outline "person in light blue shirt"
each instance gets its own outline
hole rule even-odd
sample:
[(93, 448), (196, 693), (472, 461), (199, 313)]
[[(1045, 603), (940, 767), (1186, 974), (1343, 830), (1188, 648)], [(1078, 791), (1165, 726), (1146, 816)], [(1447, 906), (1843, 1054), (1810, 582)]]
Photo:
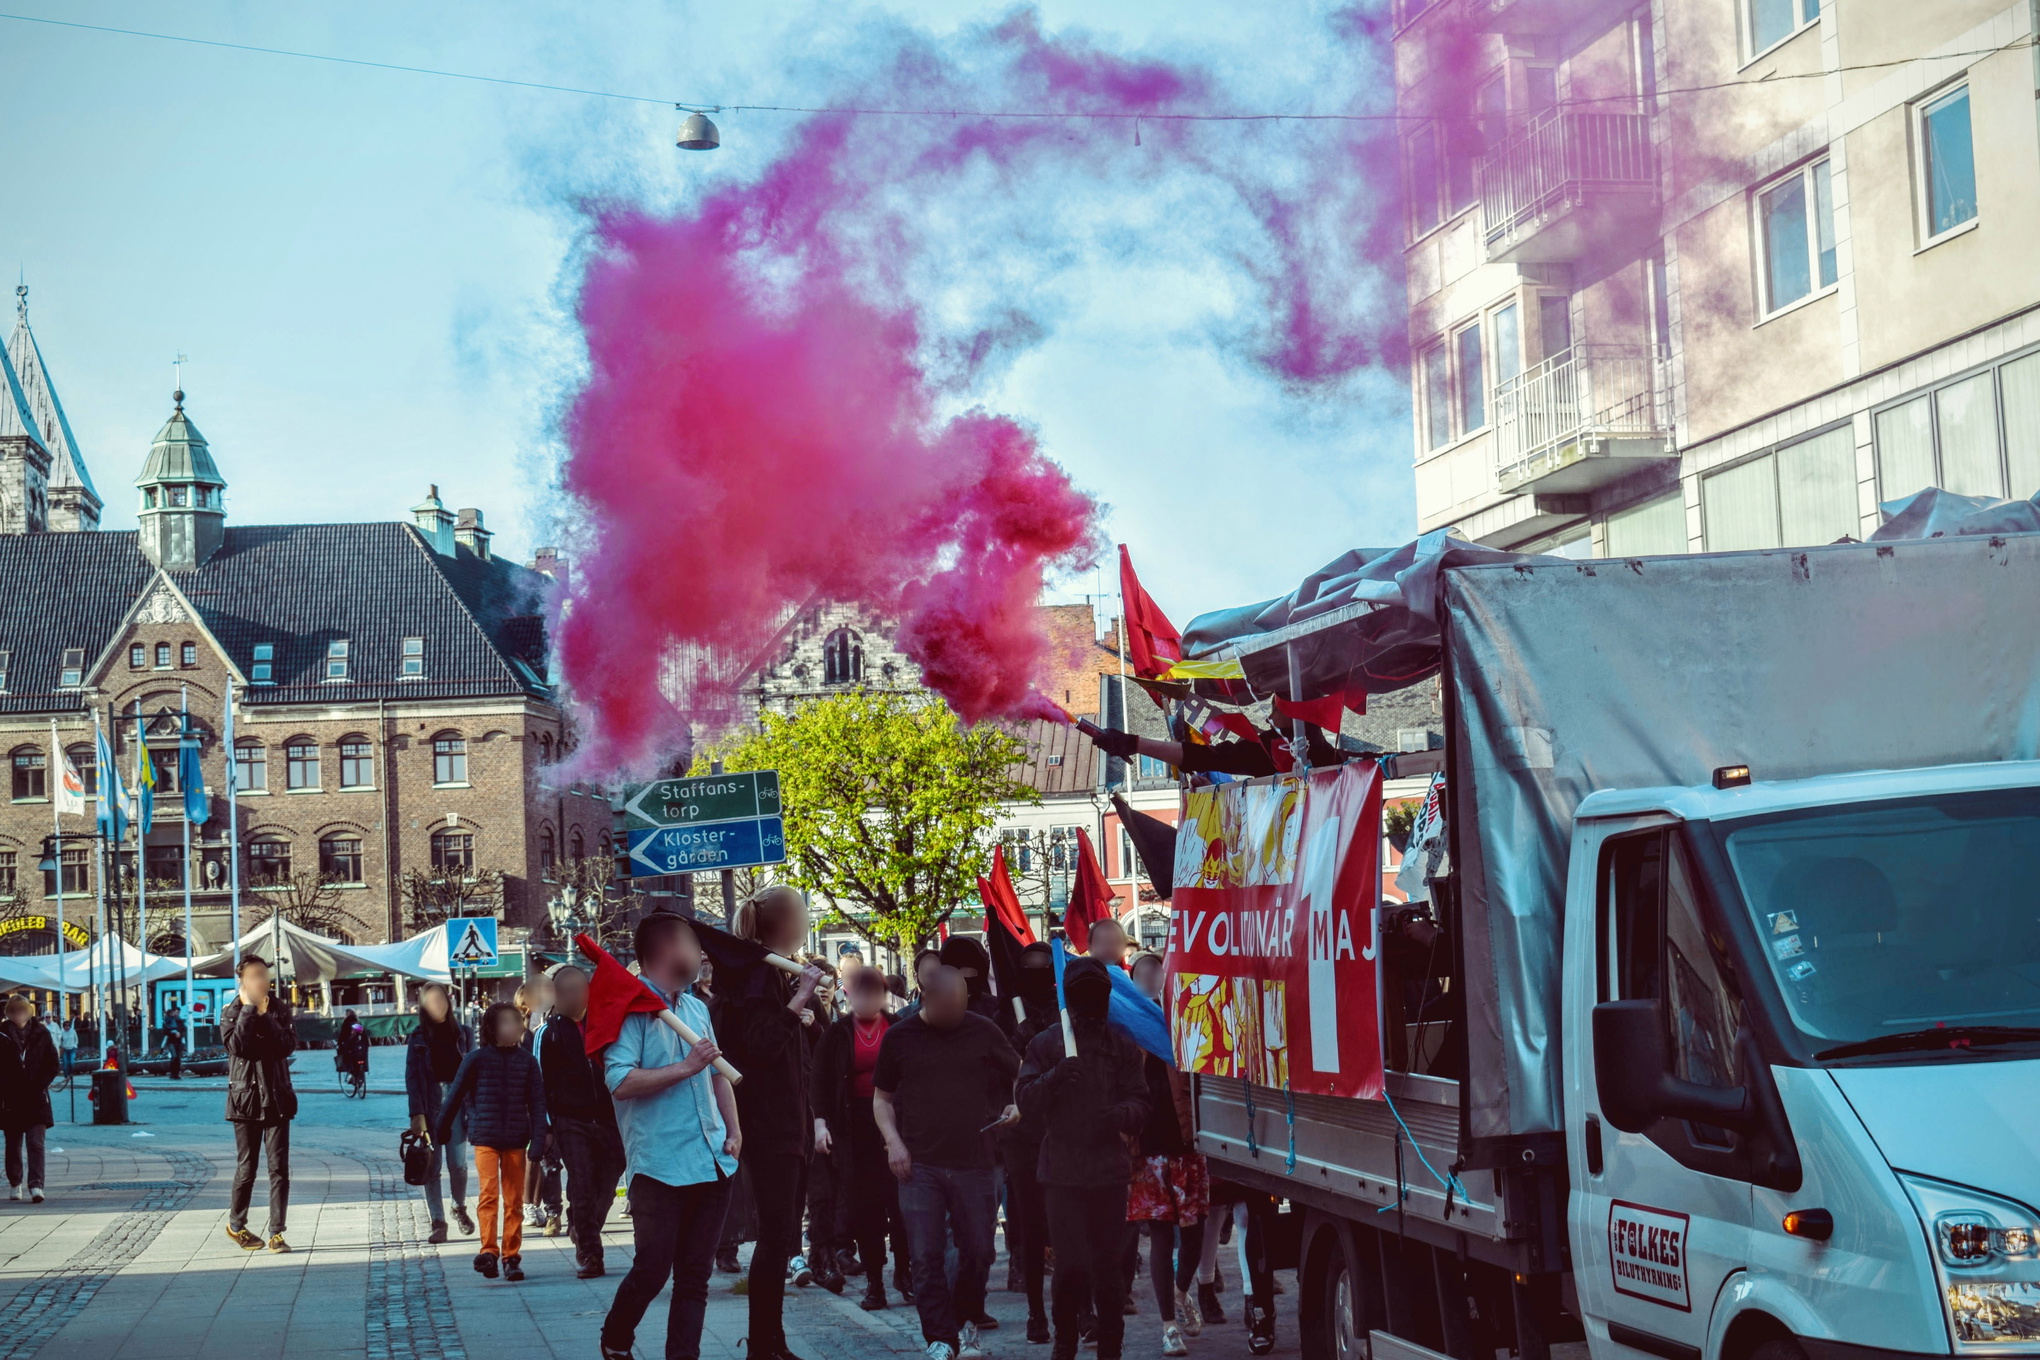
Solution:
[(626, 1016), (616, 1041), (603, 1052), (603, 1072), (613, 1100), (628, 1167), (635, 1257), (600, 1331), (603, 1360), (630, 1360), (638, 1322), (670, 1276), (672, 1288), (665, 1352), (666, 1360), (698, 1360), (709, 1276), (741, 1150), (741, 1134), (733, 1087), (711, 1064), (720, 1055), (707, 1007), (688, 991), (702, 964), (702, 951), (690, 923), (675, 913), (649, 914), (637, 927), (634, 944), (642, 976), (700, 1040), (690, 1047), (658, 1016), (639, 1013)]

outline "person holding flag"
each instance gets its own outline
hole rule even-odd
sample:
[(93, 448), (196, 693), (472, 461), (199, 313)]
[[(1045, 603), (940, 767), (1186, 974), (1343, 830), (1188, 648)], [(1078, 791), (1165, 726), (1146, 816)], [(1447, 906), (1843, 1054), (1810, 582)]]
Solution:
[[(601, 1327), (602, 1360), (631, 1360), (637, 1325), (670, 1276), (672, 1287), (664, 1354), (667, 1360), (698, 1360), (709, 1276), (742, 1146), (740, 1118), (731, 1081), (716, 1065), (720, 1056), (707, 1006), (689, 991), (702, 966), (702, 948), (688, 920), (674, 913), (654, 912), (638, 923), (634, 943), (641, 974), (637, 979), (583, 938), (583, 950), (597, 959), (583, 1029), (588, 1052), (599, 1053), (631, 1175), (628, 1190), (635, 1255)], [(697, 1038), (690, 1044), (659, 1013), (667, 1010)]]

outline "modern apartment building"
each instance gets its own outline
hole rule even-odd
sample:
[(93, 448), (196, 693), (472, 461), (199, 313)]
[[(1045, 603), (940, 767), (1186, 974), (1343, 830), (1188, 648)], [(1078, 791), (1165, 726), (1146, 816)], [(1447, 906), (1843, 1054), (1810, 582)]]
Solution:
[(1586, 557), (1814, 545), (1875, 530), (1880, 505), (1933, 484), (1965, 493), (2026, 498), (2040, 490), (2040, 66), (2032, 0), (1646, 0), (1401, 0), (1395, 46), (1405, 184), (1417, 502), (1421, 529), (1452, 524), (1484, 544)]

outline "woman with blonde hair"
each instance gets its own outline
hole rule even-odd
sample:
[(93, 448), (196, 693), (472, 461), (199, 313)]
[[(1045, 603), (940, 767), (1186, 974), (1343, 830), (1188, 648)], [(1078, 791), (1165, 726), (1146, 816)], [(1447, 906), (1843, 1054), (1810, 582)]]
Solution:
[[(750, 1355), (757, 1360), (783, 1360), (790, 1356), (781, 1318), (788, 1263), (798, 1247), (809, 1159), (813, 1151), (813, 1119), (809, 1096), (811, 1061), (803, 1017), (825, 973), (811, 962), (796, 976), (769, 965), (719, 973), (716, 984), (730, 1022), (724, 1051), (745, 1078), (735, 1089), (743, 1137), (741, 1158), (755, 1203), (759, 1232), (747, 1283)], [(805, 945), (810, 925), (803, 896), (789, 887), (775, 885), (741, 902), (731, 917), (731, 932), (789, 959)]]

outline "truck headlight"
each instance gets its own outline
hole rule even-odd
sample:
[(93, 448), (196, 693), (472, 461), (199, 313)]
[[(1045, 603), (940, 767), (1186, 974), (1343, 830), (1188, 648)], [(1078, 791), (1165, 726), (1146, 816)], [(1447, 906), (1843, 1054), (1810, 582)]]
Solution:
[(1965, 1187), (1914, 1176), (1900, 1176), (1932, 1238), (1937, 1273), (1952, 1334), (1958, 1349), (2026, 1344), (2040, 1350), (2040, 1216), (2022, 1204)]

